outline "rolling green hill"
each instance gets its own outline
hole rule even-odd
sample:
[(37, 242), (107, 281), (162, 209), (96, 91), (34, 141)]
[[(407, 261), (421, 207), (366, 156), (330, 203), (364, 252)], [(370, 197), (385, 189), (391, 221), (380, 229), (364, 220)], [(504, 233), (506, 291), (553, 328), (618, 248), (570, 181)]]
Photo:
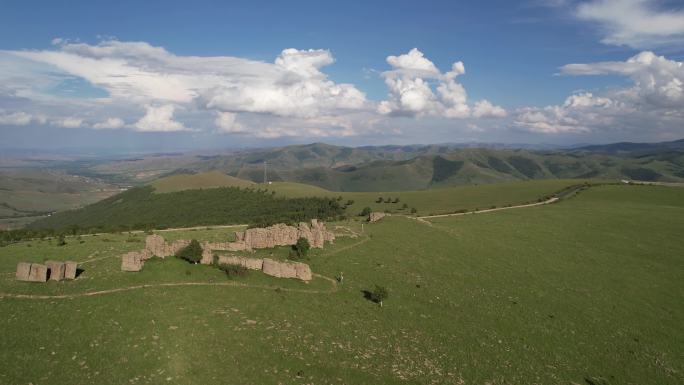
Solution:
[(254, 182), (241, 179), (227, 175), (218, 171), (193, 174), (178, 174), (158, 179), (149, 184), (154, 187), (156, 193), (163, 193), (180, 191), (190, 189), (198, 189), (222, 187), (251, 187), (256, 186)]
[(225, 224), (268, 224), (280, 222), (298, 222), (314, 218), (329, 219), (343, 214), (343, 209), (337, 200), (323, 197), (299, 198), (277, 197), (265, 190), (242, 189), (234, 187), (226, 187), (159, 193), (155, 193), (152, 186), (134, 188), (78, 210), (63, 211), (29, 224), (28, 229), (79, 229), (79, 231), (115, 231), (119, 230), (159, 228)]
[(658, 145), (618, 144), (614, 146), (588, 147), (570, 150), (548, 151), (534, 151), (510, 149), (476, 148), (458, 148), (454, 146), (438, 146), (349, 148), (318, 144), (288, 147), (219, 157), (187, 165), (186, 169), (196, 171), (217, 170), (239, 178), (261, 182), (264, 174), (264, 162), (268, 162), (268, 180), (294, 182), (315, 185), (331, 191), (392, 191), (425, 189), (444, 186), (480, 184), (540, 179), (625, 179), (651, 181), (684, 182), (684, 148), (676, 142)]

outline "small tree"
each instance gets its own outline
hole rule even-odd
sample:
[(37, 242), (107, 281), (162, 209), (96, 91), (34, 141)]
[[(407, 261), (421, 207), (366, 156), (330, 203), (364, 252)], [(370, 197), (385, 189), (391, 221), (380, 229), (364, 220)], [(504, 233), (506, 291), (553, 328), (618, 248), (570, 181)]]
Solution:
[(399, 203), (400, 200), (399, 197), (395, 197), (393, 201), (394, 204)]
[(293, 245), (293, 250), (298, 258), (302, 258), (306, 257), (310, 248), (310, 246), (309, 242), (306, 238), (302, 237), (300, 237), (297, 241), (295, 245)]
[(352, 199), (348, 200), (347, 199), (346, 206), (350, 206), (354, 204), (354, 200), (350, 200)]
[(383, 202), (383, 198), (382, 197), (378, 197), (375, 202), (377, 203), (381, 203)]
[(411, 208), (411, 213), (413, 214), (417, 213), (417, 209), (414, 207), (415, 208)]
[(402, 205), (402, 209), (407, 209), (408, 207), (407, 203), (405, 203)]
[(378, 303), (382, 308), (383, 302), (388, 296), (388, 292), (387, 289), (381, 286), (377, 285), (376, 284), (374, 289), (370, 294), (370, 298), (373, 302)]
[(199, 262), (202, 258), (203, 249), (200, 244), (196, 239), (192, 239), (190, 243), (185, 247), (177, 252), (175, 256), (182, 259), (195, 264)]
[(65, 239), (64, 235), (60, 235), (58, 238), (57, 245), (59, 246), (63, 246), (67, 244), (65, 240)]
[(370, 207), (364, 207), (362, 211), (360, 212), (359, 216), (367, 217), (372, 211)]

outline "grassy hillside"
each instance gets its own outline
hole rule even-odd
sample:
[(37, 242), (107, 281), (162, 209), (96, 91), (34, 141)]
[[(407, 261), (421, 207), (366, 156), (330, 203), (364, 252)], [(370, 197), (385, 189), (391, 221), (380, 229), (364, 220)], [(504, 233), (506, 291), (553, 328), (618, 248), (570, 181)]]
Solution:
[(29, 224), (29, 229), (66, 229), (75, 228), (93, 230), (147, 229), (152, 228), (181, 227), (222, 224), (268, 224), (278, 222), (296, 222), (316, 218), (325, 218), (336, 217), (344, 213), (337, 200), (324, 198), (300, 198), (288, 199), (263, 191), (227, 187), (198, 190), (190, 190), (156, 194), (152, 186), (134, 188), (81, 209), (61, 212)]
[[(324, 190), (314, 186), (285, 182), (274, 182), (270, 185), (259, 184), (259, 188), (263, 188), (276, 192), (276, 196), (295, 197), (325, 196), (330, 197), (342, 197), (342, 204), (351, 199), (354, 203), (348, 206), (347, 213), (352, 216), (357, 214), (365, 207), (369, 207), (374, 211), (410, 214), (413, 207), (417, 210), (417, 215), (423, 215), (451, 213), (461, 210), (471, 210), (532, 202), (560, 191), (571, 186), (585, 183), (587, 180), (560, 180), (554, 179), (522, 182), (513, 182), (473, 186), (455, 186), (416, 191), (364, 192), (337, 192)], [(379, 198), (384, 200), (378, 203)]]
[(253, 182), (244, 180), (227, 175), (218, 171), (194, 174), (178, 174), (158, 179), (149, 184), (154, 187), (156, 193), (163, 193), (180, 191), (190, 189), (198, 189), (222, 187), (252, 187), (255, 185)]
[(457, 148), (453, 146), (434, 146), (360, 149), (316, 144), (304, 146), (296, 146), (217, 157), (189, 165), (188, 169), (197, 171), (218, 170), (240, 178), (258, 182), (263, 181), (264, 161), (268, 162), (269, 180), (295, 182), (315, 185), (332, 191), (383, 191), (416, 190), (443, 186), (466, 185), (540, 179), (569, 179), (580, 178), (623, 179), (670, 182), (684, 182), (684, 149), (675, 142), (657, 146), (635, 145), (626, 147), (638, 149), (631, 152), (614, 150), (625, 145), (593, 147), (561, 151), (536, 151), (482, 148)]
[[(343, 238), (324, 250), (313, 250), (309, 262), (314, 272), (330, 278), (345, 272), (342, 286), (317, 277), (310, 284), (268, 277), (256, 272), (242, 278), (228, 278), (213, 267), (189, 265), (175, 259), (149, 261), (141, 273), (122, 273), (118, 255), (143, 246), (143, 236), (115, 235), (67, 239), (66, 247), (38, 240), (0, 248), (0, 293), (5, 293), (0, 302), (0, 383), (68, 384), (81, 383), (285, 384), (318, 383), (371, 384), (609, 384), (671, 385), (684, 383), (684, 304), (684, 245), (680, 239), (684, 221), (684, 195), (680, 189), (654, 186), (605, 186), (588, 189), (570, 200), (548, 206), (435, 220), (432, 225), (396, 216), (365, 227), (365, 234), (357, 239)], [(19, 283), (10, 278), (18, 261), (41, 261), (48, 258), (81, 260), (84, 273), (77, 281), (42, 284)], [(215, 230), (165, 233), (168, 238), (220, 239), (229, 235)], [(382, 308), (364, 298), (363, 292), (377, 284), (385, 286), (390, 293)], [(68, 299), (10, 298), (7, 294), (77, 295)], [(98, 295), (81, 295), (102, 290), (129, 288), (141, 285), (148, 287)], [(280, 258), (288, 251), (281, 248), (270, 251)], [(355, 223), (338, 223), (359, 230)], [(195, 286), (167, 286), (186, 282)]]

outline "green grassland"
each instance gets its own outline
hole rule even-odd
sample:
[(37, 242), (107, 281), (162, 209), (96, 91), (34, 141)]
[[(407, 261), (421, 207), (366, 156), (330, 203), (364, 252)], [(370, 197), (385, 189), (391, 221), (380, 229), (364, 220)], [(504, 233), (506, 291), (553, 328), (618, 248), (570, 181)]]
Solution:
[(251, 187), (256, 186), (254, 182), (249, 181), (233, 177), (217, 171), (194, 174), (180, 174), (158, 179), (150, 183), (155, 189), (155, 193), (163, 193), (180, 191), (190, 189), (198, 189), (224, 187)]
[[(354, 215), (362, 211), (363, 207), (369, 207), (374, 211), (410, 214), (413, 207), (417, 210), (417, 215), (425, 215), (451, 213), (461, 210), (472, 210), (534, 202), (543, 197), (553, 194), (571, 186), (585, 183), (590, 180), (565, 180), (551, 179), (520, 182), (512, 182), (472, 186), (454, 186), (415, 191), (371, 192), (338, 192), (328, 191), (314, 186), (289, 182), (275, 182), (266, 186), (260, 183), (259, 188), (265, 188), (276, 192), (276, 196), (298, 197), (319, 196), (337, 197), (341, 195), (343, 203), (349, 200), (353, 201), (352, 205), (348, 206), (347, 211), (350, 215)], [(376, 202), (382, 196), (383, 203)], [(392, 203), (384, 203), (390, 197)], [(397, 203), (393, 203), (396, 197), (400, 199)], [(405, 203), (408, 207), (403, 209)]]
[[(435, 219), (431, 224), (404, 217), (390, 217), (366, 226), (361, 236), (340, 238), (323, 250), (313, 250), (307, 261), (315, 273), (332, 278), (343, 272), (344, 284), (336, 285), (318, 276), (309, 284), (251, 273), (246, 277), (230, 278), (212, 267), (188, 264), (173, 258), (149, 261), (141, 273), (119, 272), (119, 254), (143, 247), (144, 234), (114, 234), (68, 239), (65, 247), (49, 241), (20, 242), (0, 249), (0, 293), (43, 295), (73, 295), (68, 298), (41, 299), (2, 297), (0, 301), (0, 384), (167, 384), (429, 384), (682, 384), (684, 380), (684, 244), (680, 241), (684, 225), (684, 193), (675, 187), (610, 185), (593, 187), (557, 204), (474, 215)], [(13, 281), (17, 261), (42, 261), (46, 259), (81, 260), (84, 271), (77, 281), (38, 284)], [(169, 239), (228, 239), (233, 230), (209, 229), (161, 233)], [(383, 307), (364, 299), (363, 291), (377, 284), (385, 286), (390, 294)], [(150, 287), (86, 296), (81, 294), (146, 285)], [(287, 247), (258, 253), (284, 259)], [(332, 223), (361, 232), (359, 221)], [(173, 285), (169, 284), (200, 283), (207, 285)]]
[[(78, 210), (62, 212), (29, 224), (29, 229), (65, 229), (77, 227), (81, 229), (101, 231), (230, 224), (265, 224), (277, 221), (299, 221), (314, 217), (333, 218), (346, 214), (352, 217), (358, 215), (365, 206), (373, 210), (405, 214), (411, 214), (412, 209), (416, 209), (418, 215), (449, 213), (461, 210), (470, 210), (533, 202), (573, 185), (585, 182), (581, 180), (544, 180), (495, 184), (479, 186), (458, 186), (418, 191), (407, 191), (384, 193), (346, 193), (330, 192), (315, 186), (286, 182), (274, 182), (270, 184), (255, 184), (250, 188), (225, 187), (201, 189), (193, 189), (197, 180), (205, 181), (207, 185), (228, 181), (235, 183), (235, 178), (224, 179), (220, 173), (200, 174), (192, 175), (177, 175), (161, 179), (157, 183), (177, 191), (159, 194), (154, 185), (132, 189)], [(375, 203), (379, 197), (390, 198), (392, 203)]]

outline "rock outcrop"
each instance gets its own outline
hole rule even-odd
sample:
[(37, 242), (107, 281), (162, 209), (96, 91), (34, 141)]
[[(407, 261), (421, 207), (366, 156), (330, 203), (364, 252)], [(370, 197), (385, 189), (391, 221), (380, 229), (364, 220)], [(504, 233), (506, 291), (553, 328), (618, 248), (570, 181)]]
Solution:
[(140, 252), (133, 251), (125, 254), (122, 256), (122, 260), (121, 269), (123, 271), (133, 272), (137, 272), (141, 270), (144, 265), (144, 260)]
[(386, 214), (382, 212), (372, 212), (369, 214), (368, 221), (369, 222), (376, 222), (386, 216)]
[(60, 281), (64, 279), (65, 273), (65, 266), (63, 262), (59, 261), (46, 261), (45, 264), (49, 271), (49, 280), (54, 281)]

